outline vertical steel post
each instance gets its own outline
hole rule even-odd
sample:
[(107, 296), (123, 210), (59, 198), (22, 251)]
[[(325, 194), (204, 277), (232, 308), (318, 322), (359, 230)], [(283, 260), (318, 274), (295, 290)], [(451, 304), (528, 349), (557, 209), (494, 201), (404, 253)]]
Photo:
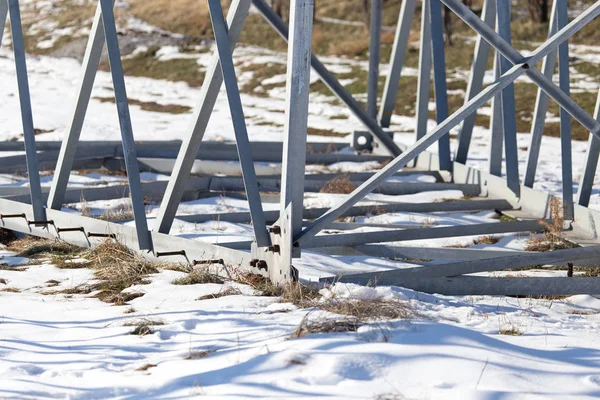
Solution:
[(113, 9), (113, 0), (100, 0), (102, 18), (113, 84), (122, 140), (125, 164), (127, 172), (131, 200), (140, 250), (151, 250), (152, 246), (150, 233), (148, 229), (144, 202), (142, 192), (134, 139), (123, 72)]
[(401, 5), (399, 17), (394, 40), (390, 62), (390, 68), (383, 91), (382, 100), (378, 118), (382, 127), (388, 128), (390, 126), (391, 118), (393, 114), (399, 87), (400, 80), (409, 40), (411, 27), (416, 5), (416, 0), (404, 0)]
[(289, 204), (292, 204), (291, 215), (291, 226), (292, 232), (286, 232), (294, 237), (300, 233), (302, 229), (305, 167), (307, 135), (307, 127), (311, 56), (312, 30), (314, 0), (291, 0), (290, 7), (290, 29), (288, 45), (286, 97), (286, 105), (284, 129), (285, 134), (283, 145), (282, 173), (280, 215), (284, 215)]
[[(196, 106), (189, 133), (184, 139), (175, 162), (155, 223), (154, 230), (163, 233), (169, 233), (179, 205), (185, 189), (185, 182), (188, 178), (197, 155), (223, 81), (223, 77), (218, 54), (215, 54), (207, 70), (203, 84), (201, 88), (198, 105)], [(230, 51), (234, 50), (250, 6), (252, 0), (234, 0), (229, 10), (227, 18), (229, 43)]]
[(416, 107), (416, 140), (418, 140), (427, 133), (428, 112), (431, 74), (432, 53), (431, 46), (430, 11), (429, 10), (429, 0), (423, 0), (422, 4), (420, 53), (419, 57), (417, 90)]
[(19, 0), (8, 0), (13, 49), (15, 61), (17, 80), (24, 137), (24, 142), (32, 208), (34, 217), (36, 221), (42, 221), (46, 219), (45, 214), (45, 209), (42, 195), (36, 148), (34, 127), (28, 77), (24, 42), (19, 4)]
[[(565, 219), (573, 219), (574, 215), (573, 192), (572, 159), (572, 148), (571, 115), (561, 107), (560, 110), (560, 121), (562, 176), (563, 206), (563, 214)], [(559, 84), (562, 91), (570, 97), (569, 53), (567, 40), (559, 45), (558, 50), (559, 72)], [(567, 0), (555, 0), (556, 8), (556, 16), (558, 29), (561, 29), (568, 24), (568, 17)]]
[(371, 0), (370, 38), (369, 53), (368, 87), (367, 100), (367, 114), (373, 119), (377, 119), (378, 84), (379, 78), (380, 48), (381, 35), (382, 13), (382, 0)]
[[(530, 142), (528, 151), (526, 168), (523, 185), (532, 188), (535, 181), (535, 177), (539, 156), (546, 115), (548, 109), (549, 97), (541, 88), (538, 88), (530, 135)], [(542, 69), (542, 74), (550, 80), (553, 76), (556, 64), (557, 52), (555, 49), (543, 60)], [(557, 20), (556, 15), (557, 1), (554, 1), (551, 13), (548, 39), (557, 32)]]
[[(434, 88), (436, 108), (436, 122), (439, 124), (445, 120), (449, 114), (448, 110), (445, 51), (444, 46), (442, 7), (440, 0), (429, 0), (430, 4), (430, 22), (433, 60), (434, 80)], [(450, 152), (450, 140), (449, 133), (438, 140), (439, 164), (441, 170), (451, 171), (452, 167)]]
[(63, 139), (57, 162), (57, 164), (49, 194), (47, 203), (49, 208), (53, 209), (60, 210), (63, 204), (65, 191), (66, 191), (77, 148), (89, 103), (90, 98), (104, 45), (104, 29), (100, 4), (98, 4), (90, 33), (82, 64), (82, 74), (80, 79), (79, 88), (68, 128)]
[[(520, 193), (517, 137), (516, 126), (516, 114), (514, 90), (514, 85), (510, 84), (503, 90), (501, 95), (502, 103), (502, 114), (505, 145), (504, 144), (505, 153), (506, 175), (507, 185), (518, 197)], [(498, 25), (498, 34), (511, 46), (511, 5), (509, 1), (497, 1), (496, 5)], [(505, 57), (501, 55), (500, 60), (500, 73), (504, 75), (512, 66), (511, 62)]]
[(4, 31), (8, 14), (8, 1), (4, 0), (0, 0), (0, 48), (2, 43)]
[[(600, 139), (594, 135), (590, 134), (587, 151), (584, 170), (579, 183), (577, 195), (577, 204), (588, 208), (594, 182), (600, 154)], [(600, 121), (600, 92), (599, 90), (594, 112), (594, 118), (598, 121)]]
[[(490, 44), (479, 35), (478, 35), (475, 47), (473, 64), (472, 65), (465, 98), (465, 103), (471, 100), (475, 95), (481, 91), (486, 70), (490, 51)], [(458, 139), (458, 145), (455, 157), (455, 162), (465, 164), (467, 161), (470, 144), (477, 114), (475, 113), (467, 117), (463, 122), (460, 129)], [(492, 27), (494, 26), (496, 17), (495, 4), (495, 0), (485, 0), (482, 9), (482, 18), (485, 23)]]
[[(491, 104), (492, 109), (492, 113), (490, 121), (490, 141), (488, 167), (489, 173), (496, 176), (502, 176), (503, 144), (504, 144), (503, 133), (502, 108), (501, 94), (499, 93), (493, 97)], [(501, 76), (500, 71), (500, 53), (495, 50), (493, 68), (494, 72), (494, 80), (497, 80)]]
[(221, 65), (221, 69), (225, 84), (234, 130), (243, 179), (257, 245), (261, 247), (267, 247), (271, 243), (265, 220), (260, 193), (257, 181), (242, 105), (229, 43), (228, 29), (224, 18), (220, 0), (208, 0), (209, 10)]

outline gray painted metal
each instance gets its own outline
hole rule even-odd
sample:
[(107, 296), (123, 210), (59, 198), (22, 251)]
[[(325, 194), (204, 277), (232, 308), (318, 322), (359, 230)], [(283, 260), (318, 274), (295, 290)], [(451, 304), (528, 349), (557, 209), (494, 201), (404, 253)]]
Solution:
[(518, 232), (541, 232), (546, 228), (536, 220), (533, 221), (525, 221), (501, 223), (489, 223), (433, 228), (407, 229), (400, 229), (371, 232), (349, 233), (326, 235), (321, 235), (305, 239), (299, 239), (299, 245), (305, 248), (318, 247), (351, 246), (367, 243), (377, 243), (442, 238)]
[[(600, 153), (600, 138), (592, 134), (591, 133), (588, 142), (588, 148), (586, 154), (585, 165), (584, 170), (579, 183), (577, 197), (577, 204), (581, 206), (588, 207), (591, 195)], [(600, 121), (600, 92), (599, 90), (594, 112), (594, 117), (596, 121)]]
[(410, 32), (416, 6), (416, 0), (404, 0), (401, 5), (390, 61), (390, 68), (386, 80), (382, 97), (382, 103), (380, 109), (378, 118), (382, 127), (386, 128), (390, 126), (391, 119), (394, 109), (398, 92), (402, 70), (406, 54)]
[(290, 39), (288, 43), (287, 79), (286, 92), (286, 104), (284, 128), (283, 160), (281, 184), (280, 214), (283, 218), (286, 209), (290, 206), (291, 228), (290, 236), (295, 237), (302, 229), (306, 148), (306, 140), (310, 78), (310, 63), (312, 40), (312, 27), (314, 0), (292, 0), (290, 4)]
[(508, 255), (503, 257), (456, 262), (457, 263), (434, 264), (411, 268), (384, 271), (378, 272), (349, 275), (341, 277), (343, 282), (347, 282), (364, 284), (376, 282), (381, 285), (403, 285), (403, 280), (423, 280), (484, 272), (498, 271), (523, 267), (548, 265), (554, 263), (582, 260), (600, 256), (600, 246), (591, 246), (589, 247), (579, 248), (540, 253)]
[(422, 1), (421, 24), (421, 34), (420, 49), (418, 69), (418, 74), (416, 107), (416, 129), (415, 127), (416, 141), (426, 135), (428, 127), (429, 111), (429, 97), (431, 81), (431, 71), (432, 59), (431, 40), (430, 17), (429, 7), (430, 3), (429, 0)]
[[(93, 247), (103, 242), (107, 237), (90, 237), (88, 233), (107, 234), (114, 235), (118, 241), (145, 257), (154, 258), (156, 252), (177, 251), (185, 250), (185, 256), (174, 257), (169, 261), (191, 264), (194, 260), (223, 259), (227, 265), (233, 266), (245, 271), (262, 274), (263, 272), (250, 266), (251, 257), (250, 253), (210, 244), (197, 240), (186, 239), (155, 232), (151, 232), (154, 252), (139, 248), (136, 229), (132, 227), (54, 210), (48, 209), (47, 214), (48, 219), (53, 221), (54, 225), (39, 227), (27, 224), (27, 220), (31, 220), (33, 216), (30, 206), (4, 199), (0, 199), (0, 210), (11, 210), (15, 213), (25, 213), (26, 219), (21, 218), (4, 219), (0, 221), (0, 227), (15, 231), (51, 239), (59, 238), (69, 243), (86, 248)], [(57, 234), (55, 227), (84, 227), (84, 232), (78, 231), (68, 232)]]
[(348, 196), (345, 202), (333, 208), (305, 229), (302, 232), (296, 239), (297, 241), (303, 237), (311, 237), (315, 235), (327, 224), (333, 221), (371, 192), (380, 184), (423, 152), (432, 144), (458, 124), (468, 115), (487, 102), (507, 85), (511, 83), (526, 71), (521, 64), (513, 66), (510, 71), (495, 82), (489, 85), (468, 103), (464, 105), (447, 119), (433, 130), (407, 149), (403, 154), (397, 157), (383, 168), (376, 174), (355, 190)]
[[(498, 94), (492, 98), (492, 113), (490, 121), (490, 139), (489, 154), (488, 169), (491, 174), (500, 177), (502, 176), (503, 146), (504, 144), (504, 131), (502, 113), (502, 104), (501, 95)], [(500, 71), (500, 56), (499, 52), (495, 52), (493, 65), (494, 73), (494, 78), (497, 80), (501, 76)]]
[[(540, 152), (544, 126), (546, 115), (548, 109), (549, 97), (541, 88), (538, 88), (530, 135), (531, 135), (527, 159), (526, 171), (524, 178), (524, 185), (528, 187), (533, 187), (535, 180), (535, 176)], [(557, 50), (551, 52), (548, 56), (544, 58), (542, 66), (542, 72), (549, 80), (553, 76), (556, 64)], [(557, 25), (556, 12), (557, 1), (554, 0), (552, 8), (550, 20), (550, 25), (548, 35), (548, 39), (558, 31)]]
[[(436, 110), (436, 122), (440, 125), (449, 115), (448, 107), (446, 76), (446, 68), (443, 29), (442, 6), (440, 0), (429, 0), (431, 37), (432, 43), (434, 87)], [(440, 138), (438, 142), (439, 166), (441, 170), (451, 171), (450, 138), (448, 133)]]
[[(372, 214), (377, 215), (386, 213), (405, 212), (420, 212), (424, 213), (443, 212), (464, 212), (488, 210), (494, 209), (500, 211), (512, 210), (513, 206), (508, 201), (499, 199), (500, 200), (480, 200), (425, 203), (407, 203), (377, 204), (352, 207), (343, 214), (342, 217), (347, 217), (367, 215)], [(180, 215), (176, 218), (188, 222), (196, 222), (198, 223), (217, 220), (238, 223), (248, 223), (251, 215), (247, 212), (231, 212), (229, 213), (219, 213), (184, 215)], [(329, 210), (329, 208), (308, 208), (303, 211), (304, 218), (309, 219), (314, 219), (319, 217)], [(268, 222), (275, 222), (279, 217), (279, 211), (265, 211), (265, 216)]]
[[(501, 93), (505, 156), (506, 178), (509, 187), (518, 197), (520, 188), (519, 177), (519, 170), (516, 119), (516, 114), (514, 88), (514, 84), (510, 84), (505, 87)], [(497, 26), (500, 36), (511, 46), (511, 3), (508, 1), (496, 1)], [(506, 73), (511, 67), (511, 63), (504, 57), (500, 56), (500, 74)]]
[[(483, 81), (488, 61), (490, 50), (490, 45), (478, 35), (475, 47), (474, 58), (471, 68), (465, 99), (465, 103), (471, 100), (476, 94), (480, 92), (483, 86)], [(476, 119), (476, 112), (467, 117), (463, 122), (461, 126), (458, 138), (458, 145), (455, 156), (455, 161), (460, 163), (465, 164), (467, 160), (472, 134)], [(485, 0), (483, 6), (481, 13), (483, 21), (490, 26), (494, 26), (496, 17), (495, 6), (495, 0)]]
[(8, 12), (8, 1), (3, 0), (1, 1), (0, 2), (0, 45), (1, 47), (4, 32), (5, 26), (7, 20)]
[[(220, 0), (208, 0), (209, 9), (214, 33), (216, 39), (221, 69), (226, 89), (228, 101), (232, 118), (244, 184), (244, 188), (248, 201), (257, 245), (261, 247), (269, 246), (271, 242), (267, 230), (254, 165), (241, 100), (228, 38), (228, 29), (224, 18)], [(303, 146), (306, 150), (306, 138)]]
[(380, 52), (381, 33), (382, 23), (382, 10), (383, 0), (371, 0), (370, 40), (369, 49), (369, 64), (367, 88), (368, 89), (367, 98), (367, 115), (376, 121), (377, 117), (378, 90), (379, 74)]
[[(402, 286), (423, 292), (457, 296), (476, 295), (521, 296), (537, 296), (587, 294), (598, 295), (600, 284), (600, 278), (556, 277), (541, 278), (533, 277), (508, 278), (468, 277), (452, 277), (448, 278), (438, 278), (422, 280), (402, 280)], [(345, 281), (342, 276), (341, 282)]]
[(18, 0), (8, 0), (13, 50), (15, 62), (19, 97), (25, 147), (31, 202), (35, 221), (42, 221), (46, 220), (44, 203), (42, 197), (40, 178), (39, 174), (35, 138), (34, 127), (26, 62), (25, 48)]
[[(562, 184), (563, 206), (563, 215), (565, 219), (572, 220), (574, 216), (573, 189), (572, 162), (572, 151), (571, 116), (562, 108), (560, 108), (561, 155), (562, 167)], [(570, 96), (569, 50), (567, 40), (558, 47), (559, 71), (559, 82), (561, 90), (568, 96)], [(568, 12), (566, 0), (555, 0), (557, 10), (556, 14), (558, 29), (561, 29), (568, 24)]]
[[(362, 107), (316, 57), (317, 56), (311, 55), (310, 60), (311, 66), (324, 83), (340, 101), (342, 101), (361, 122), (382, 144), (392, 155), (396, 156), (401, 153), (401, 149), (393, 140), (390, 135), (383, 130), (374, 119), (370, 118)], [(252, 0), (252, 3), (265, 19), (284, 40), (288, 41), (288, 27), (264, 0)]]
[(114, 16), (112, 0), (100, 0), (102, 20), (104, 27), (107, 48), (119, 121), (128, 180), (130, 188), (130, 195), (140, 249), (151, 250), (152, 244), (147, 223), (136, 154), (132, 127), (122, 65)]
[[(184, 188), (183, 184), (189, 175), (201, 145), (203, 137), (222, 84), (223, 78), (218, 55), (215, 54), (207, 70), (200, 94), (198, 104), (195, 110), (193, 119), (188, 136), (184, 140), (179, 151), (163, 201), (160, 206), (154, 230), (164, 233), (169, 232), (176, 214)], [(251, 3), (251, 0), (235, 0), (231, 5), (227, 17), (230, 51), (234, 50)]]
[(75, 103), (68, 127), (64, 136), (56, 164), (56, 168), (48, 200), (48, 208), (60, 210), (64, 202), (64, 196), (76, 157), (77, 147), (89, 102), (105, 41), (104, 28), (100, 3), (98, 3), (82, 64), (82, 73)]

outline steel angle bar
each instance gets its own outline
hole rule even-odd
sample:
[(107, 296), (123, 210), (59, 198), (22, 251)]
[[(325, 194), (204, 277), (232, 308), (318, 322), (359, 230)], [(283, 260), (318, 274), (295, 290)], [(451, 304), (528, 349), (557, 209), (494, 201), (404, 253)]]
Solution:
[[(507, 185), (518, 197), (520, 193), (519, 167), (517, 137), (516, 116), (514, 85), (510, 84), (501, 91), (502, 115), (504, 138), (506, 177)], [(501, 38), (511, 45), (511, 3), (508, 1), (496, 1), (497, 26), (499, 34)], [(500, 74), (503, 74), (510, 69), (511, 63), (504, 57), (500, 55)]]
[(100, 0), (102, 19), (110, 66), (121, 133), (123, 149), (128, 181), (130, 188), (130, 197), (134, 215), (138, 241), (140, 249), (151, 250), (152, 245), (147, 223), (144, 203), (141, 188), (141, 184), (131, 121), (118, 40), (113, 10), (113, 0)]
[[(278, 235), (272, 234), (272, 240), (279, 242), (289, 244), (293, 243), (293, 238), (302, 230), (306, 153), (308, 110), (310, 83), (312, 34), (314, 11), (314, 0), (291, 0), (290, 5), (290, 27), (287, 60), (286, 101), (281, 181), (280, 212), (279, 223), (289, 227)], [(277, 284), (281, 283), (282, 277), (291, 275), (291, 252), (290, 259), (283, 257), (271, 257), (278, 265), (274, 266), (279, 273), (270, 272), (271, 277)], [(287, 251), (279, 255), (288, 255)], [(293, 251), (297, 257), (297, 251)]]
[[(490, 174), (495, 176), (502, 177), (503, 146), (504, 142), (504, 131), (502, 113), (502, 106), (501, 95), (498, 94), (492, 98), (492, 114), (490, 120), (490, 141), (489, 152), (488, 169)], [(497, 79), (501, 76), (500, 71), (500, 54), (496, 50), (494, 57), (493, 69), (494, 71), (494, 78)]]
[(370, 118), (377, 119), (378, 88), (379, 76), (379, 69), (381, 50), (381, 44), (382, 12), (383, 0), (371, 0), (370, 40), (369, 47), (369, 63), (367, 89), (367, 113)]
[(524, 57), (507, 42), (482, 21), (469, 9), (457, 0), (441, 0), (464, 21), (475, 30), (513, 64), (519, 65), (524, 63), (527, 67), (526, 75), (572, 116), (595, 135), (600, 136), (600, 124), (559, 88), (555, 85), (533, 66), (554, 50), (562, 43), (581, 29), (588, 23), (600, 14), (600, 1), (594, 4), (531, 53), (530, 57)]
[[(562, 108), (560, 108), (560, 125), (562, 176), (563, 214), (565, 219), (570, 220), (574, 219), (573, 186), (572, 161), (572, 147), (571, 116)], [(560, 89), (568, 96), (570, 96), (569, 50), (567, 40), (559, 45), (558, 51), (559, 67), (559, 81)], [(558, 29), (561, 29), (568, 24), (568, 12), (566, 0), (555, 0), (556, 8), (556, 14)]]
[[(164, 198), (160, 206), (154, 230), (164, 233), (169, 233), (179, 205), (184, 188), (184, 182), (189, 176), (200, 147), (223, 81), (223, 77), (218, 54), (214, 54), (206, 73), (201, 89), (199, 99), (189, 131), (182, 144), (174, 166)], [(251, 0), (234, 0), (231, 5), (227, 17), (230, 52), (234, 50), (251, 3)]]
[(433, 228), (405, 229), (368, 232), (323, 235), (315, 236), (301, 241), (300, 245), (305, 248), (318, 247), (351, 246), (360, 244), (418, 240), (426, 239), (443, 238), (478, 235), (520, 232), (540, 232), (544, 230), (544, 226), (536, 220), (534, 221), (525, 221), (502, 223), (489, 223)]
[(422, 3), (421, 18), (421, 28), (420, 51), (419, 55), (416, 106), (416, 125), (415, 132), (416, 140), (420, 139), (427, 134), (429, 114), (429, 98), (431, 82), (431, 70), (432, 62), (431, 39), (430, 16), (429, 8), (430, 0), (424, 0)]
[[(94, 247), (108, 239), (113, 238), (145, 257), (152, 257), (156, 254), (139, 248), (138, 243), (137, 232), (134, 227), (81, 216), (71, 213), (48, 209), (47, 214), (48, 219), (54, 221), (54, 226), (38, 227), (26, 224), (33, 216), (29, 205), (3, 199), (0, 199), (0, 210), (11, 210), (15, 213), (24, 213), (26, 218), (14, 218), (0, 220), (0, 227), (18, 232), (51, 239), (59, 238), (69, 243), (86, 248)], [(251, 257), (250, 253), (210, 244), (201, 241), (163, 234), (156, 232), (151, 232), (153, 244), (156, 252), (185, 251), (186, 256), (175, 258), (171, 261), (191, 264), (193, 260), (206, 260), (223, 259), (227, 265), (235, 266), (249, 272), (264, 273), (259, 270), (250, 266)], [(67, 227), (67, 231), (57, 233), (56, 228)], [(68, 227), (82, 227), (84, 230), (69, 230)]]
[(343, 203), (333, 208), (305, 229), (295, 239), (300, 242), (305, 238), (313, 237), (327, 224), (333, 221), (375, 189), (380, 184), (423, 152), (432, 144), (458, 124), (463, 121), (466, 116), (474, 112), (499, 92), (506, 86), (526, 72), (524, 65), (515, 65), (509, 72), (493, 83), (489, 85), (469, 102), (460, 108), (432, 131), (411, 146), (401, 155), (397, 157), (349, 195)]
[[(208, 0), (209, 10), (214, 33), (216, 39), (221, 69), (224, 81), (234, 129), (246, 195), (249, 205), (255, 237), (258, 246), (263, 247), (269, 246), (271, 242), (266, 225), (254, 165), (240, 95), (228, 38), (228, 29), (224, 18), (220, 0)], [(306, 148), (306, 139), (303, 146)]]
[[(526, 170), (524, 178), (524, 186), (532, 188), (534, 184), (536, 171), (538, 162), (546, 115), (548, 109), (549, 99), (548, 95), (540, 88), (538, 88), (531, 129), (530, 136), (530, 141), (527, 159)], [(547, 79), (552, 79), (556, 65), (557, 51), (555, 50), (543, 59), (542, 68), (542, 72)], [(556, 15), (556, 9), (558, 2), (554, 0), (552, 8), (548, 36), (549, 39), (558, 31)]]
[[(465, 103), (471, 100), (482, 88), (490, 50), (490, 45), (479, 34), (475, 46), (473, 63), (472, 64), (467, 87), (465, 99)], [(460, 128), (458, 139), (458, 145), (455, 156), (455, 161), (464, 164), (466, 163), (473, 131), (476, 119), (476, 112), (467, 117), (463, 122)], [(483, 21), (490, 26), (494, 26), (496, 16), (495, 7), (495, 0), (485, 0), (483, 6), (481, 13)]]
[[(352, 207), (345, 212), (341, 217), (346, 217), (370, 215), (378, 215), (387, 213), (404, 212), (419, 212), (423, 213), (444, 212), (463, 212), (489, 210), (506, 211), (515, 209), (508, 201), (501, 199), (496, 200), (479, 200), (424, 203), (405, 203), (383, 204), (364, 205)], [(199, 223), (218, 220), (223, 221), (239, 223), (248, 223), (251, 215), (247, 212), (232, 212), (230, 213), (217, 213), (185, 215), (178, 215), (177, 219), (189, 222), (195, 222)], [(314, 219), (319, 217), (329, 210), (329, 208), (308, 208), (303, 211), (304, 219)], [(277, 221), (279, 211), (268, 211), (264, 211), (266, 219), (269, 223)]]
[[(77, 203), (84, 201), (110, 200), (129, 197), (130, 193), (128, 185), (117, 185), (113, 186), (74, 188), (70, 188), (65, 192), (64, 199), (64, 204)], [(191, 178), (186, 181), (186, 192), (190, 193), (189, 200), (196, 200), (202, 191), (208, 192), (210, 180), (208, 176), (203, 178)], [(141, 187), (144, 198), (149, 198), (155, 200), (160, 200), (164, 194), (164, 192), (167, 182), (163, 181), (142, 183)], [(28, 188), (20, 187), (0, 187), (0, 196), (14, 201), (27, 202), (27, 198), (22, 193)], [(42, 188), (42, 192), (46, 192), (49, 188)], [(190, 196), (195, 193), (197, 196)]]
[(404, 0), (401, 5), (390, 61), (390, 67), (384, 87), (382, 98), (382, 103), (379, 112), (378, 120), (380, 121), (381, 126), (386, 128), (390, 126), (391, 119), (394, 109), (397, 97), (400, 82), (401, 74), (408, 46), (408, 41), (410, 36), (410, 32), (416, 6), (416, 0)]
[(0, 48), (2, 43), (4, 31), (6, 24), (8, 13), (8, 1), (4, 0), (1, 0), (0, 3)]
[(98, 3), (82, 63), (82, 70), (77, 95), (70, 120), (57, 158), (56, 167), (47, 204), (49, 208), (61, 210), (64, 194), (67, 189), (69, 179), (76, 156), (77, 149), (89, 102), (105, 41), (104, 28), (100, 3)]
[[(385, 147), (392, 155), (396, 156), (401, 153), (401, 148), (395, 143), (390, 135), (383, 131), (375, 119), (370, 118), (362, 107), (352, 96), (327, 69), (319, 60), (317, 57), (311, 54), (310, 60), (311, 66), (324, 83), (340, 101), (344, 103), (349, 109), (361, 122)], [(264, 0), (251, 0), (256, 8), (265, 19), (284, 40), (288, 41), (288, 27)]]
[[(433, 62), (434, 88), (436, 111), (436, 121), (438, 124), (444, 121), (449, 115), (448, 106), (446, 76), (446, 66), (443, 31), (442, 6), (440, 0), (429, 0), (430, 22)], [(438, 153), (440, 170), (451, 171), (450, 138), (449, 133), (438, 139)]]
[(349, 275), (341, 277), (341, 281), (361, 284), (376, 283), (382, 285), (403, 285), (403, 281), (416, 280), (424, 280), (434, 278), (441, 278), (474, 273), (498, 271), (531, 266), (541, 266), (580, 260), (584, 260), (600, 256), (600, 245), (587, 247), (539, 253), (507, 255), (503, 257), (456, 262), (457, 263), (433, 264), (419, 267)]
[[(597, 294), (600, 283), (600, 278), (594, 277), (522, 277), (516, 278), (478, 277), (458, 277), (423, 279), (399, 280), (394, 284), (422, 292), (456, 296), (486, 295), (491, 296), (541, 296), (560, 295), (564, 296), (578, 294)], [(345, 276), (336, 281), (346, 282)]]
[(8, 0), (13, 50), (15, 62), (20, 105), (20, 109), (22, 120), (28, 177), (29, 182), (31, 205), (34, 215), (34, 220), (39, 221), (46, 219), (45, 210), (42, 195), (35, 140), (35, 136), (29, 85), (24, 42), (19, 5), (19, 0)]
[[(577, 197), (577, 204), (584, 207), (588, 207), (591, 196), (600, 154), (600, 138), (592, 134), (591, 133), (588, 142), (588, 148), (586, 154), (584, 170), (579, 183)], [(600, 92), (599, 90), (594, 112), (594, 117), (596, 121), (600, 121)]]

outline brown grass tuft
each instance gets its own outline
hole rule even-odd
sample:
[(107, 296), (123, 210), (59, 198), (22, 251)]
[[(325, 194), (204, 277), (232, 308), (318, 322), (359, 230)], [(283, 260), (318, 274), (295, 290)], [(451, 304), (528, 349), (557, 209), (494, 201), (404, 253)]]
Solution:
[(0, 292), (16, 293), (20, 293), (21, 291), (20, 289), (11, 287), (10, 287), (0, 290)]
[(258, 292), (261, 296), (274, 297), (281, 297), (281, 302), (288, 302), (302, 308), (310, 307), (315, 305), (317, 300), (320, 296), (318, 289), (315, 287), (308, 286), (299, 282), (293, 282), (284, 286), (278, 286), (272, 283), (269, 279), (257, 274), (240, 274), (237, 278), (238, 283), (246, 284), (250, 286)]
[(189, 355), (184, 359), (189, 360), (193, 360), (202, 358), (206, 357), (211, 354), (214, 353), (214, 350), (200, 350), (198, 351), (190, 351)]
[(559, 198), (554, 197), (549, 201), (550, 217), (550, 222), (544, 220), (540, 220), (539, 223), (544, 226), (545, 230), (541, 235), (533, 234), (531, 236), (528, 240), (524, 251), (532, 251), (541, 252), (564, 249), (572, 248), (575, 246), (564, 239), (564, 216), (562, 203)]
[(320, 193), (334, 193), (349, 194), (353, 192), (357, 187), (352, 183), (347, 175), (345, 175), (340, 177), (336, 177), (327, 182), (320, 191)]
[(175, 285), (186, 285), (203, 284), (212, 283), (219, 284), (223, 284), (224, 282), (220, 277), (214, 274), (209, 272), (208, 268), (194, 268), (194, 269), (184, 276), (183, 276), (172, 281), (171, 283)]
[(522, 336), (523, 334), (524, 333), (517, 328), (513, 326), (512, 327), (499, 330), (499, 334), (503, 335), (516, 336)]
[(319, 304), (317, 307), (325, 311), (337, 314), (353, 317), (360, 321), (364, 322), (378, 320), (401, 319), (409, 318), (415, 315), (414, 311), (408, 302), (395, 299), (391, 300), (375, 299), (340, 299), (334, 298)]
[(487, 236), (483, 236), (479, 237), (473, 241), (474, 245), (479, 245), (483, 244), (488, 245), (492, 245), (498, 243), (501, 239), (502, 238), (497, 236), (485, 235)]
[(157, 366), (156, 364), (146, 364), (136, 369), (135, 371), (146, 371)]
[(356, 321), (351, 320), (347, 318), (339, 319), (331, 319), (325, 318), (314, 321), (309, 319), (309, 315), (307, 314), (293, 333), (292, 333), (291, 338), (300, 338), (312, 333), (339, 333), (356, 332), (361, 325), (361, 324)]
[(2, 244), (8, 246), (15, 241), (18, 240), (17, 236), (15, 235), (13, 231), (7, 230), (9, 229), (0, 228), (0, 244)]
[(220, 298), (228, 296), (242, 295), (242, 293), (239, 289), (231, 287), (228, 287), (216, 293), (205, 295), (198, 298), (195, 300), (207, 300)]

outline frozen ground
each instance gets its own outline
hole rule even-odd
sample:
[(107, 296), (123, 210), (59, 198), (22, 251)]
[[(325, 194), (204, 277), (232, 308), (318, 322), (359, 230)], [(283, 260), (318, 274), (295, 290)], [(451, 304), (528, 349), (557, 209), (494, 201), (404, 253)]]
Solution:
[[(557, 301), (492, 297), (448, 297), (418, 293), (400, 288), (367, 289), (340, 283), (324, 292), (325, 297), (394, 298), (408, 302), (416, 313), (411, 319), (367, 324), (352, 333), (317, 334), (291, 339), (292, 333), (304, 318), (329, 318), (312, 309), (301, 309), (274, 298), (255, 296), (250, 287), (232, 283), (177, 286), (170, 283), (183, 273), (167, 270), (151, 276), (151, 283), (126, 289), (145, 294), (123, 306), (112, 306), (88, 295), (53, 293), (93, 281), (94, 277), (90, 269), (60, 269), (43, 260), (32, 263), (3, 250), (0, 274), (0, 398), (121, 398), (313, 398), (322, 396), (334, 399), (559, 399), (600, 397), (600, 300), (591, 296), (575, 296)], [(78, 63), (72, 59), (28, 58), (35, 124), (42, 131), (37, 140), (62, 140), (79, 75)], [(281, 141), (284, 104), (281, 76), (272, 76), (264, 85), (280, 84), (269, 90), (269, 96), (242, 94), (251, 140)], [(402, 268), (403, 263), (366, 257), (331, 257), (307, 251), (297, 266), (305, 280), (344, 272)], [(83, 140), (119, 140), (118, 123), (114, 104), (98, 100), (112, 95), (110, 74), (99, 72), (83, 134)], [(141, 78), (127, 78), (129, 98), (144, 102), (194, 107), (199, 91), (184, 84)], [(192, 116), (146, 111), (135, 105), (131, 106), (135, 137), (139, 140), (183, 139)], [(0, 97), (4, 100), (0, 109), (0, 140), (20, 139), (21, 132), (12, 55), (0, 49)], [(495, 222), (492, 212), (431, 214), (396, 213), (360, 218), (360, 222), (447, 226), (470, 223)], [(346, 110), (324, 95), (311, 96), (309, 126), (349, 134), (360, 125)], [(249, 239), (252, 230), (246, 225), (212, 222), (193, 224), (177, 220), (171, 233), (203, 240), (230, 241)], [(559, 139), (545, 138), (536, 187), (551, 192), (560, 191)], [(182, 204), (180, 214), (247, 210), (247, 202), (222, 196)], [(219, 99), (205, 138), (209, 140), (230, 140), (234, 137), (224, 94)], [(284, 63), (283, 55), (252, 47), (236, 49), (237, 66), (248, 64)], [(462, 192), (448, 191), (401, 196), (371, 195), (366, 201), (430, 202), (462, 197)], [(487, 163), (487, 131), (476, 127), (470, 163), (482, 167)], [(91, 174), (71, 177), (73, 186), (120, 184), (122, 177)], [(410, 144), (414, 119), (396, 117), (392, 121), (398, 139)], [(340, 195), (310, 194), (304, 199), (307, 207), (326, 207), (342, 199)], [(142, 337), (130, 334), (130, 324), (146, 320), (163, 323), (153, 333)], [(311, 172), (371, 170), (374, 164), (347, 164), (311, 168)], [(410, 242), (419, 246), (470, 245), (475, 237)], [(526, 238), (508, 235), (494, 245), (477, 245), (502, 249), (523, 249)], [(587, 143), (573, 142), (575, 178), (581, 173)], [(336, 72), (365, 63), (328, 57), (324, 62)], [(243, 294), (208, 300), (196, 300), (205, 294), (218, 293), (233, 284)], [(85, 205), (96, 213), (119, 206), (121, 199), (108, 202), (89, 202)], [(24, 177), (2, 176), (1, 185), (25, 185)], [(172, 48), (163, 48), (160, 57), (187, 57)], [(207, 67), (209, 52), (197, 54), (199, 69)], [(309, 141), (349, 140), (310, 135)], [(586, 90), (597, 90), (597, 84), (580, 79)], [(156, 204), (148, 207), (150, 226), (156, 213)], [(163, 180), (166, 176), (145, 174), (143, 180)], [(520, 134), (519, 147), (528, 145), (528, 135)], [(426, 176), (412, 175), (407, 181), (426, 181)], [(203, 351), (210, 352), (203, 358), (186, 359)], [(66, 210), (77, 212), (83, 204), (75, 204)], [(590, 57), (598, 54), (588, 49), (581, 49)], [(53, 177), (46, 176), (43, 184), (48, 185)], [(597, 191), (591, 201), (600, 203)], [(241, 82), (252, 77), (241, 75)], [(516, 332), (514, 336), (499, 333)]]

